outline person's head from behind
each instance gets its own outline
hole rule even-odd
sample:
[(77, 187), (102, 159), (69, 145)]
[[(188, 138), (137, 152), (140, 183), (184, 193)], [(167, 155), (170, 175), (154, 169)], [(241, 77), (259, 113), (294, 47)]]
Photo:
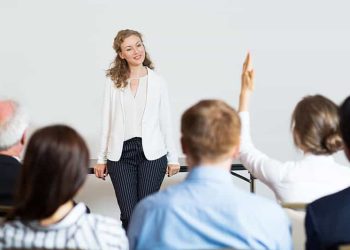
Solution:
[(182, 116), (181, 125), (181, 131), (182, 135), (181, 140), (183, 150), (188, 160), (188, 164), (193, 166), (194, 165), (220, 162), (238, 157), (240, 138), (240, 130), (241, 126), (239, 116), (235, 110), (224, 102), (219, 100), (203, 100), (186, 110)]
[(347, 157), (350, 161), (350, 96), (345, 99), (345, 100), (341, 105), (339, 109), (340, 125), (340, 129), (341, 133), (344, 143), (344, 150)]
[(28, 126), (27, 116), (21, 106), (17, 102), (10, 100), (0, 100), (0, 153), (4, 154), (8, 154), (14, 156), (19, 156), (19, 155), (23, 149), (25, 141), (25, 132)]
[(342, 140), (340, 135), (339, 124), (338, 107), (335, 103), (323, 96), (319, 95), (315, 95), (313, 96), (306, 96), (298, 103), (292, 115), (291, 127), (292, 127), (294, 141), (295, 145), (306, 153), (310, 153), (316, 155), (329, 155), (334, 153), (343, 148)]
[(46, 218), (53, 214), (60, 206), (72, 199), (83, 184), (86, 178), (88, 172), (89, 154), (88, 149), (83, 139), (76, 131), (69, 127), (64, 125), (54, 125), (37, 130), (32, 136), (29, 141), (24, 158), (22, 171), (17, 192), (14, 210), (10, 218), (18, 217), (23, 220), (38, 220)]
[(130, 67), (136, 67), (142, 65), (147, 67), (153, 69), (153, 65), (146, 51), (143, 41), (141, 33), (134, 30), (126, 29), (118, 32), (117, 36), (114, 39), (113, 48), (117, 54), (111, 68), (107, 72), (107, 76), (111, 78), (118, 88), (125, 87), (127, 78), (129, 77)]

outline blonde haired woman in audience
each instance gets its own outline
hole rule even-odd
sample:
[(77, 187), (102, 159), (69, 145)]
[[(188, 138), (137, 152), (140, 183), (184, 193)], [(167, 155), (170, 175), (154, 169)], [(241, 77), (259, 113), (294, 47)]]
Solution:
[(88, 173), (89, 155), (85, 142), (77, 132), (71, 128), (63, 125), (56, 125), (43, 128), (35, 132), (29, 142), (25, 155), (13, 211), (7, 218), (5, 223), (0, 226), (0, 249), (128, 249), (128, 243), (125, 232), (122, 227), (120, 222), (103, 216), (87, 213), (86, 206), (82, 203), (74, 204), (73, 198), (85, 182)]
[(292, 115), (292, 119), (291, 124), (294, 142), (297, 147), (302, 150), (304, 154), (303, 159), (296, 161), (281, 162), (266, 155), (256, 148), (252, 141), (250, 133), (249, 105), (250, 97), (253, 91), (254, 85), (254, 72), (251, 68), (250, 54), (249, 53), (243, 66), (241, 91), (239, 105), (240, 118), (242, 123), (240, 157), (242, 164), (258, 179), (271, 188), (280, 202), (294, 202), (309, 203), (319, 198), (343, 189), (350, 185), (350, 168), (340, 165), (333, 159), (332, 154), (342, 149), (342, 140), (340, 134), (339, 126), (338, 107), (332, 101), (321, 95), (307, 96), (302, 99), (297, 105)]

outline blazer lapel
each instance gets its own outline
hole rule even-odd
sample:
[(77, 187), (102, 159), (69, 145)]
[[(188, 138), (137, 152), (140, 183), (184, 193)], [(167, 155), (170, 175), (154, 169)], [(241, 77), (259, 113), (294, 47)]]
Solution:
[(124, 100), (125, 88), (120, 88), (119, 93), (120, 98), (118, 99), (120, 99), (120, 103), (123, 117), (124, 122), (125, 120), (125, 115), (124, 104)]
[(151, 100), (151, 96), (153, 92), (152, 91), (154, 90), (152, 90), (154, 82), (153, 77), (154, 77), (153, 74), (152, 70), (150, 70), (147, 66), (147, 81), (146, 98), (145, 108), (144, 110), (143, 119), (142, 119), (144, 122), (144, 118), (148, 116), (147, 115), (149, 107), (149, 100)]

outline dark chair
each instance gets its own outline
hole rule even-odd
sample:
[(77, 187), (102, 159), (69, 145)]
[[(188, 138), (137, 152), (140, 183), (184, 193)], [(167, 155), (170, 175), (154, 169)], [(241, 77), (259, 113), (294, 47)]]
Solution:
[(2, 222), (5, 217), (12, 208), (11, 206), (4, 205), (0, 205), (0, 223)]

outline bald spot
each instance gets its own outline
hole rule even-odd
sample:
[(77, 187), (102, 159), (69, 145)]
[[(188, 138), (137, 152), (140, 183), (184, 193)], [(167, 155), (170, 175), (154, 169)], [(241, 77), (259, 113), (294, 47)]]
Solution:
[(4, 100), (6, 101), (0, 101), (0, 125), (4, 124), (9, 119), (10, 119), (14, 111), (14, 104), (13, 102), (9, 100)]

